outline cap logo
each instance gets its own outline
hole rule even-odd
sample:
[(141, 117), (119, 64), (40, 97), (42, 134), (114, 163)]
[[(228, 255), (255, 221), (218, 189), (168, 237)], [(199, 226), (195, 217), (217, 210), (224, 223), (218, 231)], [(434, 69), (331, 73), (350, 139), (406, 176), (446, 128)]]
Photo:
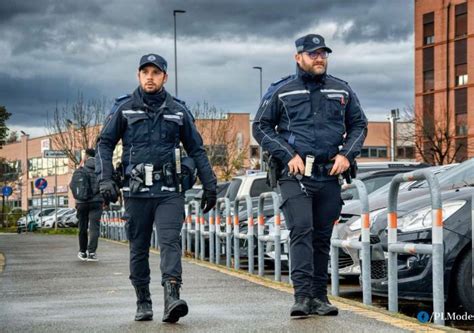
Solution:
[(149, 61), (155, 61), (156, 59), (157, 58), (153, 55), (149, 55), (147, 59)]
[(316, 44), (320, 44), (320, 39), (316, 37), (315, 36), (312, 40), (313, 43)]

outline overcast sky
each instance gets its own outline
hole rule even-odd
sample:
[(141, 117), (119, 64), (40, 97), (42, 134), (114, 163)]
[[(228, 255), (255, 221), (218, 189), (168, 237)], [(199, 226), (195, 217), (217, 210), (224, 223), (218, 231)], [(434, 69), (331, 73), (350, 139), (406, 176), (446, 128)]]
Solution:
[(259, 75), (253, 66), (262, 66), (264, 92), (270, 83), (295, 71), (294, 52), (294, 39), (308, 33), (318, 33), (324, 36), (327, 44), (334, 50), (329, 59), (329, 73), (348, 81), (358, 96), (369, 120), (385, 120), (389, 110), (397, 107), (401, 109), (414, 103), (413, 1), (401, 0), (360, 0), (353, 2), (342, 0), (275, 1), (265, 0), (203, 0), (199, 1), (123, 0), (55, 0), (2, 0), (0, 4), (0, 105), (5, 105), (13, 115), (7, 124), (12, 129), (23, 130), (35, 136), (43, 135), (47, 112), (51, 113), (57, 103), (61, 105), (74, 100), (80, 90), (87, 99), (102, 98), (112, 99), (135, 90), (137, 64), (141, 55), (152, 52), (160, 54), (168, 60), (169, 72), (168, 91), (174, 94), (173, 8), (188, 11), (177, 16), (179, 96), (191, 107), (198, 102), (206, 101), (228, 112), (247, 112), (255, 114), (259, 101)]

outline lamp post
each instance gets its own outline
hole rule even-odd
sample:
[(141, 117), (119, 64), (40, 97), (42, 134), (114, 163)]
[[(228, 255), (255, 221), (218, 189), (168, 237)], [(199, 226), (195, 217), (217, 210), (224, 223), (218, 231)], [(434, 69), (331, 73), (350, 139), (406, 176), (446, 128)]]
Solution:
[[(28, 186), (29, 165), (28, 154), (28, 144), (29, 134), (28, 134), (22, 130), (20, 130), (21, 134), (26, 137), (26, 157), (25, 170), (26, 172), (25, 181), (21, 183), (23, 184), (27, 184), (25, 185)], [(26, 196), (26, 207), (28, 211), (28, 187), (26, 191), (25, 190)], [(21, 207), (23, 204), (23, 197), (21, 194)], [(21, 193), (23, 194), (23, 192), (21, 189)], [(19, 186), (24, 186), (22, 185), (21, 185)]]
[(174, 51), (175, 71), (175, 96), (178, 97), (178, 74), (177, 67), (178, 69), (177, 62), (177, 40), (176, 21), (176, 14), (182, 13), (186, 13), (186, 11), (182, 10), (173, 10), (174, 24)]
[(397, 121), (399, 118), (399, 110), (397, 109), (392, 109), (390, 113), (389, 122), (390, 120), (390, 143), (391, 141), (390, 147), (390, 159), (392, 162), (397, 160), (396, 156), (397, 150)]
[[(254, 66), (253, 69), (255, 69), (259, 70), (260, 78), (260, 101), (263, 96), (262, 95), (262, 74), (263, 70), (261, 66)], [(264, 171), (263, 158), (263, 150), (261, 146), (259, 148), (259, 157), (260, 171)]]

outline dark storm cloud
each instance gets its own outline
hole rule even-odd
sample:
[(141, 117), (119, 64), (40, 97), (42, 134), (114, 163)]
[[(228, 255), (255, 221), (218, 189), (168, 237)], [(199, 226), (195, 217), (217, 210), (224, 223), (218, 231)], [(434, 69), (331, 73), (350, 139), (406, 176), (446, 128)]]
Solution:
[(64, 77), (48, 77), (16, 78), (0, 73), (0, 104), (4, 106), (13, 114), (9, 122), (11, 125), (23, 124), (27, 126), (42, 126), (46, 124), (47, 116), (52, 114), (56, 106), (62, 107), (65, 103), (70, 103), (75, 101), (80, 92), (87, 99), (97, 99), (102, 97), (100, 92), (88, 86), (81, 86), (70, 78)]
[(321, 1), (317, 0), (285, 1), (225, 0), (175, 1), (142, 0), (135, 2), (124, 0), (105, 1), (101, 0), (78, 1), (74, 0), (31, 0), (27, 1), (0, 1), (0, 105), (5, 104), (13, 115), (11, 120), (15, 125), (42, 126), (47, 111), (53, 110), (56, 104), (73, 100), (79, 91), (92, 98), (104, 96), (110, 99), (131, 91), (136, 85), (136, 65), (140, 55), (153, 51), (159, 52), (168, 60), (170, 77), (167, 88), (174, 93), (173, 28), (173, 9), (185, 9), (187, 13), (178, 15), (178, 34), (180, 94), (190, 105), (205, 100), (227, 111), (255, 113), (258, 102), (257, 72), (251, 66), (264, 66), (264, 89), (273, 81), (294, 71), (294, 38), (311, 31), (324, 33), (328, 43), (335, 51), (330, 60), (330, 72), (350, 82), (371, 117), (383, 118), (386, 110), (411, 104), (413, 97), (413, 1), (397, 0), (363, 0), (351, 2), (344, 0)]
[(173, 10), (179, 8), (186, 9), (187, 13), (178, 15), (180, 36), (204, 38), (246, 38), (254, 36), (276, 38), (292, 37), (306, 27), (323, 22), (333, 21), (339, 25), (338, 35), (347, 42), (357, 42), (369, 39), (376, 41), (405, 39), (413, 30), (411, 15), (413, 3), (402, 0), (395, 1), (363, 0), (350, 3), (346, 0), (320, 1), (284, 1), (278, 2), (269, 0), (261, 1), (246, 0), (236, 1), (164, 1), (146, 0), (133, 4), (127, 0), (106, 2), (102, 1), (42, 1), (19, 2), (11, 5), (3, 4), (0, 8), (4, 20), (0, 21), (6, 35), (11, 30), (15, 31), (14, 53), (21, 53), (38, 48), (62, 45), (71, 41), (80, 41), (87, 42), (98, 36), (117, 38), (127, 33), (145, 32), (164, 36), (173, 34)]

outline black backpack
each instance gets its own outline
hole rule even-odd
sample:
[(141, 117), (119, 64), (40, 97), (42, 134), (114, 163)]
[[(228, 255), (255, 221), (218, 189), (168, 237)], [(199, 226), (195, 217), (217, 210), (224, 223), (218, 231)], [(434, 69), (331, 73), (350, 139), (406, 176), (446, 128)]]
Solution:
[(90, 176), (84, 167), (80, 167), (74, 171), (71, 181), (69, 186), (72, 192), (74, 199), (82, 201), (86, 201), (92, 198), (94, 193), (92, 188)]

